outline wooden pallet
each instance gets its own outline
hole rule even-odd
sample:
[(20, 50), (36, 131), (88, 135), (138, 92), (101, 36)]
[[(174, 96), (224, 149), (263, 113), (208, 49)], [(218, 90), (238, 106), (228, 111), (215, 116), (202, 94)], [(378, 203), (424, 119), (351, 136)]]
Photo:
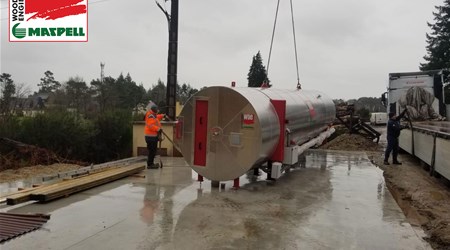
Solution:
[(145, 169), (144, 163), (137, 163), (123, 167), (114, 168), (82, 177), (75, 179), (67, 180), (47, 186), (43, 186), (29, 191), (7, 197), (7, 205), (13, 205), (31, 200), (36, 200), (41, 202), (45, 202), (62, 197), (63, 197), (97, 186), (123, 178), (137, 173)]

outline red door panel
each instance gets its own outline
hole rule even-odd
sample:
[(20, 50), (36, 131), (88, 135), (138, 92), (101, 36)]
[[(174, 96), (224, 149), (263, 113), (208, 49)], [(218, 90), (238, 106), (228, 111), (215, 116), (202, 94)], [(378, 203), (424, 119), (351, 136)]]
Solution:
[(207, 137), (207, 132), (208, 110), (208, 101), (204, 100), (196, 100), (195, 111), (195, 128), (194, 151), (194, 165), (201, 166), (206, 166), (206, 159)]

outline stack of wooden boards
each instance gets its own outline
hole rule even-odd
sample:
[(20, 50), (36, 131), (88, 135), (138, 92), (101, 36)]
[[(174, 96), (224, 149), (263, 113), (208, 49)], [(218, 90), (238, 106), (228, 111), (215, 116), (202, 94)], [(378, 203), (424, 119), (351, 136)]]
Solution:
[(62, 197), (63, 197), (97, 186), (123, 178), (137, 173), (145, 169), (144, 163), (141, 162), (125, 166), (113, 168), (74, 179), (66, 180), (53, 184), (30, 189), (5, 197), (7, 205), (13, 205), (31, 200), (37, 200), (35, 201), (45, 202)]

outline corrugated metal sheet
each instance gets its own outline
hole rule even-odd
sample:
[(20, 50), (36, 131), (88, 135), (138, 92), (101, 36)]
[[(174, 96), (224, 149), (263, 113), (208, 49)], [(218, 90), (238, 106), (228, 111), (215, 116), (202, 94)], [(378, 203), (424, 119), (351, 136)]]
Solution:
[(24, 214), (4, 213), (0, 213), (0, 242), (3, 242), (18, 236), (37, 229), (39, 228), (50, 219), (50, 215), (38, 214)]

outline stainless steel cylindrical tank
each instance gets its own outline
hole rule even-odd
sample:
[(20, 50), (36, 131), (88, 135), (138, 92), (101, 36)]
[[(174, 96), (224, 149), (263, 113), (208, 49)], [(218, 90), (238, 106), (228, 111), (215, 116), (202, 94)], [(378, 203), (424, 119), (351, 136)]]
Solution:
[(211, 180), (220, 181), (231, 180), (239, 177), (252, 168), (268, 160), (277, 147), (280, 136), (280, 121), (271, 100), (286, 100), (286, 128), (290, 130), (289, 140), (291, 144), (301, 144), (320, 134), (335, 118), (335, 106), (332, 99), (317, 91), (303, 90), (286, 90), (270, 88), (231, 88), (218, 86), (206, 88), (198, 92), (186, 102), (178, 118), (179, 124), (175, 141), (188, 164), (199, 174)]

